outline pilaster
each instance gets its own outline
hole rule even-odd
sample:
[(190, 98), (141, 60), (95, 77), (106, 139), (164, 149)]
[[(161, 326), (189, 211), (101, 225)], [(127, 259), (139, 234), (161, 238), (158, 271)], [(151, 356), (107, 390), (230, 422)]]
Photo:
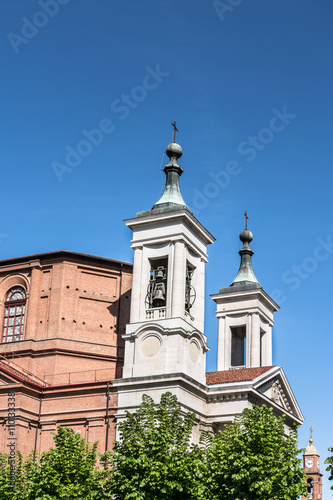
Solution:
[(258, 313), (251, 314), (251, 330), (250, 351), (251, 355), (250, 360), (250, 364), (249, 368), (261, 366), (261, 340), (260, 333), (261, 335), (260, 328), (260, 318)]
[(174, 319), (176, 317), (183, 318), (185, 311), (185, 275), (186, 271), (185, 252), (185, 245), (183, 241), (175, 241), (174, 246), (174, 262), (172, 276), (173, 276), (172, 285), (172, 297), (171, 299), (172, 309), (171, 315)]
[(130, 316), (130, 322), (134, 323), (139, 321), (140, 315), (141, 293), (141, 286), (142, 264), (142, 255), (143, 253), (142, 246), (137, 246), (134, 250), (134, 259), (133, 272), (132, 291), (131, 301)]

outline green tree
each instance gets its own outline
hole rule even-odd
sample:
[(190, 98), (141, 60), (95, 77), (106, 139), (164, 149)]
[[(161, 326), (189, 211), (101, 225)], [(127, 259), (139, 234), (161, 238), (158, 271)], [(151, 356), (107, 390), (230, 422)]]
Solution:
[(53, 433), (54, 437), (55, 447), (42, 454), (35, 467), (32, 468), (29, 474), (30, 485), (29, 490), (30, 495), (29, 500), (41, 499), (46, 500), (54, 500), (58, 499), (69, 500), (75, 499), (96, 500), (101, 500), (107, 498), (103, 486), (104, 480), (102, 472), (96, 465), (97, 461), (97, 442), (93, 445), (86, 443), (82, 437), (71, 428), (57, 426), (57, 433)]
[(93, 500), (104, 500), (111, 497), (111, 493), (103, 489), (107, 478), (106, 472), (97, 466), (97, 442), (92, 446), (71, 429), (58, 426), (57, 431), (54, 435), (55, 447), (44, 453), (39, 457), (33, 453), (24, 460), (18, 451), (15, 457), (15, 462), (9, 463), (9, 455), (0, 455), (0, 500), (55, 500), (59, 499), (66, 500), (78, 499)]
[(210, 489), (212, 493), (212, 498), (234, 500), (244, 499), (249, 500), (296, 500), (305, 490), (305, 481), (302, 466), (302, 460), (298, 458), (297, 433), (296, 429), (290, 431), (287, 439), (284, 434), (284, 417), (275, 417), (272, 409), (265, 406), (255, 406), (251, 409), (245, 409), (241, 415), (236, 416), (234, 424), (227, 426), (224, 432), (217, 435), (211, 440), (211, 445), (208, 449), (208, 462), (212, 483)]
[(133, 414), (127, 412), (127, 418), (119, 424), (120, 441), (115, 443), (113, 457), (113, 477), (110, 483), (113, 491), (119, 500), (128, 499), (144, 500), (199, 499), (206, 500), (205, 489), (205, 463), (202, 459), (203, 455), (202, 451), (198, 446), (190, 445), (195, 416), (192, 412), (183, 416), (176, 397), (170, 393), (164, 393), (158, 405), (154, 405), (153, 399), (146, 395), (143, 396), (143, 401), (137, 413)]
[(34, 463), (29, 459), (23, 459), (21, 454), (18, 450), (13, 458), (6, 454), (0, 454), (0, 496), (1, 500), (28, 500), (29, 492), (29, 473)]
[[(8, 463), (9, 455), (0, 455), (0, 500), (70, 500), (74, 499), (99, 500), (115, 497), (119, 500), (133, 499), (138, 500), (183, 500), (187, 499), (206, 500), (296, 500), (305, 490), (302, 462), (297, 456), (297, 431), (292, 429), (287, 439), (284, 434), (284, 419), (273, 416), (273, 411), (265, 406), (247, 409), (235, 419), (235, 424), (226, 427), (225, 431), (214, 436), (203, 432), (200, 446), (190, 445), (195, 417), (191, 412), (183, 415), (176, 397), (167, 393), (162, 395), (161, 402), (156, 406), (150, 397), (144, 395), (142, 404), (136, 414), (127, 413), (127, 417), (119, 426), (121, 440), (115, 444), (114, 452), (107, 452), (103, 458), (104, 468), (97, 467), (97, 444), (88, 444), (72, 429), (59, 427), (54, 435), (55, 447), (38, 457), (33, 455), (24, 460), (18, 452), (15, 457), (15, 480), (13, 485), (12, 464)], [(332, 479), (333, 457), (326, 459)]]
[[(332, 457), (328, 457), (325, 461), (325, 464), (328, 464), (328, 466), (326, 469), (326, 471), (330, 472), (330, 475), (329, 480), (333, 481), (333, 456), (330, 456)], [(333, 452), (333, 447), (328, 448), (329, 453), (330, 452)], [(333, 490), (333, 484), (330, 489)]]

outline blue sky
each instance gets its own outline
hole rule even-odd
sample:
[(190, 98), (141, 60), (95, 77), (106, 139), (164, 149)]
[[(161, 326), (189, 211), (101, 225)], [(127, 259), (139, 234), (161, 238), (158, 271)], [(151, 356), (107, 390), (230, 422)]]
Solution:
[[(122, 220), (152, 207), (164, 188), (165, 147), (172, 139), (171, 121), (176, 120), (179, 130), (177, 140), (183, 148), (181, 185), (185, 201), (218, 241), (208, 250), (206, 332), (211, 349), (206, 359), (209, 371), (216, 368), (217, 323), (214, 304), (208, 296), (232, 281), (238, 271), (240, 242), (238, 236), (244, 225), (243, 210), (249, 211), (249, 228), (253, 231), (254, 268), (259, 281), (281, 306), (274, 330), (274, 363), (283, 366), (307, 421), (300, 431), (300, 446), (307, 446), (310, 424), (323, 462), (329, 446), (333, 446), (331, 381), (332, 377), (333, 327), (331, 322), (333, 250), (332, 208), (333, 6), (331, 0), (276, 0), (224, 0), (225, 7), (211, 1), (152, 0), (117, 2), (105, 0), (2, 0), (0, 8), (1, 115), (0, 124), (2, 177), (2, 220), (0, 224), (0, 259), (63, 248), (132, 262), (131, 235)], [(327, 479), (324, 496), (330, 497)]]

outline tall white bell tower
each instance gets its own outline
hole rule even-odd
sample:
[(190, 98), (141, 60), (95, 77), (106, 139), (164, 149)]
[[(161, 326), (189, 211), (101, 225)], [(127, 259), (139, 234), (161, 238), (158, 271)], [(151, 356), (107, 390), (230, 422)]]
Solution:
[(164, 169), (166, 176), (165, 190), (160, 200), (148, 211), (138, 213), (136, 218), (125, 220), (126, 224), (133, 232), (132, 247), (134, 251), (134, 262), (130, 319), (125, 336), (125, 353), (123, 378), (183, 373), (205, 384), (205, 354), (208, 349), (204, 333), (205, 266), (207, 259), (207, 245), (215, 241), (213, 237), (197, 220), (187, 206), (181, 194), (179, 180), (183, 171), (177, 161), (182, 155), (182, 149), (175, 141), (167, 146), (166, 153), (170, 160)]
[(247, 228), (240, 233), (240, 239), (244, 246), (240, 249), (241, 262), (237, 276), (229, 287), (221, 288), (218, 294), (211, 296), (217, 305), (218, 335), (217, 371), (221, 371), (230, 369), (263, 367), (272, 365), (272, 328), (274, 323), (273, 314), (280, 308), (263, 289), (253, 272), (252, 259), (253, 252), (249, 245), (253, 238), (252, 233)]

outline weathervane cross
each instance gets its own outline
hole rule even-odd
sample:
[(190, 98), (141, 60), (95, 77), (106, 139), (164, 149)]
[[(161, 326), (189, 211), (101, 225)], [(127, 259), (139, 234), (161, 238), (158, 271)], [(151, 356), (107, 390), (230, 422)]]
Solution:
[(246, 209), (244, 214), (245, 216), (245, 228), (247, 231), (247, 222), (249, 218), (247, 214), (247, 213)]
[(176, 121), (174, 121), (170, 124), (173, 126), (174, 130), (174, 137), (173, 141), (175, 144), (176, 140), (176, 131), (179, 132), (179, 131), (176, 126)]
[(311, 425), (310, 430), (310, 439), (312, 439), (312, 437), (313, 429)]

